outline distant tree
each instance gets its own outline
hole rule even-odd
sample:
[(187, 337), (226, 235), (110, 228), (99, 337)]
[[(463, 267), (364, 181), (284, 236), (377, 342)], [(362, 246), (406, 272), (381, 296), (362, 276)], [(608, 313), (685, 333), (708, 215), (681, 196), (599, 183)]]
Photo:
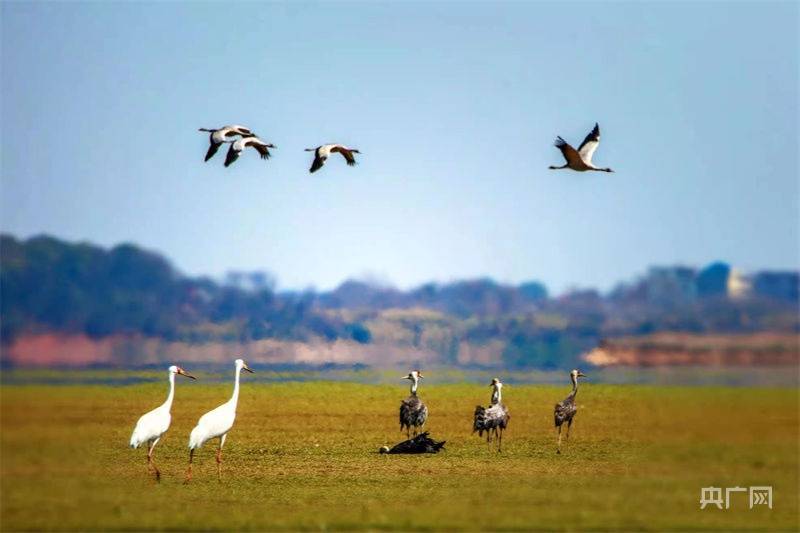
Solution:
[(727, 295), (728, 279), (730, 275), (730, 267), (727, 263), (717, 262), (708, 266), (699, 272), (697, 279), (697, 294), (702, 297), (723, 297)]
[(519, 285), (518, 290), (525, 299), (532, 301), (539, 301), (546, 300), (548, 296), (548, 292), (546, 286), (540, 282), (530, 281)]

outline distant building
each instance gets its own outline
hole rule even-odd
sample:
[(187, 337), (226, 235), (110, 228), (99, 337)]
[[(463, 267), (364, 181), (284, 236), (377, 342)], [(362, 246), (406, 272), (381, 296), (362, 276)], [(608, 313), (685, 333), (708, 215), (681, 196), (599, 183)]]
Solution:
[(753, 280), (753, 293), (760, 296), (797, 303), (800, 298), (799, 292), (800, 280), (800, 273), (788, 271), (779, 271), (771, 272), (767, 271), (756, 274)]
[(736, 300), (744, 299), (752, 294), (752, 282), (750, 278), (739, 271), (735, 269), (731, 269), (728, 277), (727, 286), (727, 294), (729, 298)]

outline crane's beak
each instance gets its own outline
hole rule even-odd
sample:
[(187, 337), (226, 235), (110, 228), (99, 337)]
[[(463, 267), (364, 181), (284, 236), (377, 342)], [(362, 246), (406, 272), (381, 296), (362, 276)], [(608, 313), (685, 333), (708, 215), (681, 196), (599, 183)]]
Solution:
[(579, 377), (589, 377), (584, 374), (580, 372), (576, 375)]
[(178, 370), (178, 374), (182, 375), (191, 379), (196, 380), (197, 378), (192, 375), (189, 374), (182, 369), (180, 367)]
[(245, 370), (251, 373), (255, 373), (254, 372), (251, 368), (250, 369), (246, 363), (243, 366), (243, 370)]
[(412, 379), (410, 375), (406, 375), (406, 376), (401, 377), (401, 379)]

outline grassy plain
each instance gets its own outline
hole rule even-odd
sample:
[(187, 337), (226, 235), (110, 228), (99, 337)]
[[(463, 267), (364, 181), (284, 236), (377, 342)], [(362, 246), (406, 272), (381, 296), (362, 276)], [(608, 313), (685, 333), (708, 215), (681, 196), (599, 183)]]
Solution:
[[(188, 433), (201, 414), (228, 399), (230, 384), (178, 381), (172, 427), (155, 451), (163, 482), (156, 484), (146, 473), (144, 449), (130, 450), (126, 445), (137, 417), (165, 399), (166, 382), (111, 387), (99, 385), (6, 385), (1, 389), (0, 526), (3, 530), (48, 529), (75, 530), (208, 529), (297, 530), (344, 529), (459, 530), (463, 529), (722, 530), (796, 530), (798, 526), (798, 391), (794, 388), (675, 387), (585, 384), (578, 395), (579, 413), (563, 455), (556, 455), (551, 406), (569, 392), (566, 386), (509, 385), (503, 395), (512, 415), (502, 454), (488, 450), (484, 442), (470, 434), (472, 410), (490, 396), (488, 386), (424, 383), (420, 394), (430, 408), (429, 428), (435, 438), (447, 440), (446, 451), (436, 456), (383, 456), (376, 453), (380, 445), (402, 441), (396, 421), (399, 400), (407, 394), (406, 385), (369, 385), (339, 382), (248, 383), (244, 375), (237, 422), (225, 445), (223, 483), (216, 481), (213, 443), (208, 443), (196, 458), (194, 482), (184, 487)], [(753, 485), (774, 486), (774, 506), (749, 509), (746, 493), (733, 493), (731, 510), (699, 509), (700, 487), (747, 487)]]

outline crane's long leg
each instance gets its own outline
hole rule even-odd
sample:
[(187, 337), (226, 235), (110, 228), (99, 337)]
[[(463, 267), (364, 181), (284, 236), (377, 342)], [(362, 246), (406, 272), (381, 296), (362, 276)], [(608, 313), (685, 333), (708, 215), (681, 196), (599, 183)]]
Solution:
[(148, 448), (148, 451), (146, 455), (147, 467), (148, 475), (152, 474), (151, 456), (150, 453), (150, 443), (148, 440), (147, 444)]
[(498, 452), (501, 452), (502, 442), (503, 429), (502, 426), (499, 430), (498, 437)]
[(570, 431), (573, 420), (570, 418), (568, 421), (568, 427), (566, 432), (565, 439), (567, 442), (569, 439)]
[(192, 464), (194, 452), (194, 448), (190, 449), (189, 462), (188, 468), (185, 479), (184, 484), (188, 484), (189, 482), (192, 478)]
[(558, 435), (557, 452), (558, 454), (562, 453), (560, 452), (561, 440), (561, 425), (559, 425), (558, 428)]
[(155, 446), (159, 441), (161, 437), (157, 438), (150, 444), (148, 452), (148, 471), (150, 471), (150, 466), (154, 470), (156, 482), (160, 482), (160, 472), (152, 458)]
[(216, 458), (218, 474), (218, 480), (221, 481), (221, 461), (222, 463), (221, 455), (224, 444), (226, 438), (226, 434), (220, 437), (220, 441), (218, 449), (216, 454)]

